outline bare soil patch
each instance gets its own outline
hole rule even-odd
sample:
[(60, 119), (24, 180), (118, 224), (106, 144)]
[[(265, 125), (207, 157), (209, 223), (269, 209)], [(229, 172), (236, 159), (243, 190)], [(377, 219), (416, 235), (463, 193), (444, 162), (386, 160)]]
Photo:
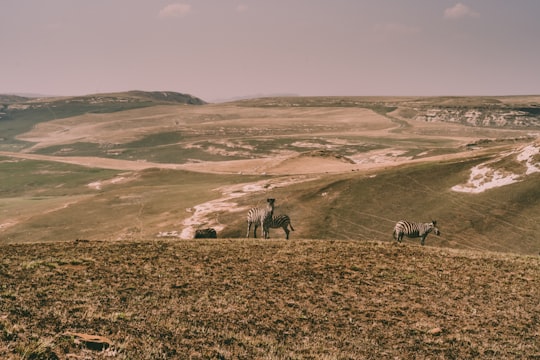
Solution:
[(59, 162), (89, 167), (108, 169), (132, 171), (143, 170), (151, 168), (166, 168), (171, 169), (179, 168), (178, 164), (165, 164), (142, 161), (134, 161), (117, 159), (113, 159), (97, 157), (66, 157), (45, 155), (25, 153), (4, 152), (0, 151), (0, 156), (38, 160)]

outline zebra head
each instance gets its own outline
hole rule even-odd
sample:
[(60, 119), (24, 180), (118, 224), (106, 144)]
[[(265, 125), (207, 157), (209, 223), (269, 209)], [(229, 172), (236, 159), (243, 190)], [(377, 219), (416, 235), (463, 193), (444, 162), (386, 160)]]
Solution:
[(437, 221), (433, 220), (432, 219), (432, 223), (430, 224), (432, 229), (433, 229), (434, 234), (439, 236), (440, 234), (440, 232), (437, 226)]
[(275, 198), (267, 198), (267, 204), (266, 208), (268, 212), (266, 215), (269, 215), (270, 217), (271, 218), (273, 214), (275, 203)]

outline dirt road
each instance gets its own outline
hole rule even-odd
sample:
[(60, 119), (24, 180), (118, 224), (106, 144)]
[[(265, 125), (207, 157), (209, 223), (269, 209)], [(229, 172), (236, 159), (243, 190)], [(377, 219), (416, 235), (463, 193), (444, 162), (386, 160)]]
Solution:
[[(489, 149), (482, 149), (413, 159), (406, 157), (392, 156), (393, 150), (388, 148), (386, 152), (391, 156), (385, 156), (378, 151), (377, 158), (373, 157), (372, 152), (367, 152), (356, 158), (357, 163), (344, 162), (334, 158), (308, 157), (299, 155), (270, 157), (253, 159), (181, 164), (148, 162), (143, 160), (132, 161), (128, 160), (94, 157), (65, 157), (35, 154), (0, 151), (0, 156), (45, 161), (59, 162), (89, 167), (127, 171), (139, 171), (152, 168), (183, 170), (207, 173), (233, 174), (237, 173), (250, 174), (282, 175), (336, 173), (355, 171), (373, 171), (401, 165), (408, 163), (414, 163), (463, 159), (477, 156), (481, 156), (493, 151), (494, 147)], [(363, 163), (361, 156), (370, 160)], [(505, 149), (509, 146), (501, 146), (500, 149)]]

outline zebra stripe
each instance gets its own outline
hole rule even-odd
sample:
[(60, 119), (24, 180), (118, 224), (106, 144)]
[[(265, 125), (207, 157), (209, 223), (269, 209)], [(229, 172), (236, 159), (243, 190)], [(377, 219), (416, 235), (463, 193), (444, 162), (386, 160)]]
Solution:
[(266, 200), (268, 204), (267, 204), (265, 208), (253, 208), (248, 211), (247, 218), (247, 233), (246, 237), (249, 238), (249, 233), (252, 225), (255, 227), (253, 232), (254, 238), (256, 238), (257, 228), (262, 225), (263, 230), (262, 234), (264, 238), (269, 238), (269, 223), (271, 222), (273, 214), (275, 199), (270, 198)]
[(404, 235), (410, 238), (421, 238), (421, 244), (424, 245), (426, 237), (429, 233), (433, 231), (436, 235), (440, 235), (440, 230), (436, 227), (437, 223), (435, 220), (430, 223), (422, 223), (410, 222), (402, 220), (396, 223), (393, 234), (393, 238), (399, 242), (401, 242)]
[(284, 229), (286, 235), (286, 239), (289, 239), (289, 234), (290, 232), (288, 228), (290, 226), (291, 231), (295, 231), (290, 221), (290, 217), (285, 214), (284, 214), (272, 217), (272, 221), (269, 223), (269, 227), (272, 228), (283, 228), (283, 231)]
[(217, 233), (215, 229), (211, 228), (208, 228), (204, 229), (200, 229), (196, 230), (194, 237), (195, 239), (204, 238), (217, 238)]

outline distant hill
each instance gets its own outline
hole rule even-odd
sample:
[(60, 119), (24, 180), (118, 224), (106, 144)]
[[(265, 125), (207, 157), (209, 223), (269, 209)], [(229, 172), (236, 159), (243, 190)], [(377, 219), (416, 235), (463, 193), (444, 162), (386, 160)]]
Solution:
[(267, 94), (260, 93), (256, 94), (240, 96), (237, 96), (225, 98), (221, 98), (213, 99), (212, 102), (216, 103), (233, 102), (242, 100), (259, 99), (269, 98), (284, 97), (300, 97), (300, 95), (299, 94), (291, 93), (275, 93)]
[(158, 91), (148, 92), (135, 90), (127, 92), (96, 94), (80, 96), (31, 98), (14, 95), (0, 95), (0, 123), (1, 145), (7, 145), (20, 144), (21, 142), (15, 139), (16, 136), (29, 130), (38, 123), (90, 113), (104, 114), (159, 105), (205, 105), (205, 101), (192, 95), (167, 91)]
[(144, 103), (148, 102), (155, 103), (171, 103), (178, 104), (201, 105), (207, 104), (205, 101), (192, 95), (168, 91), (154, 91), (150, 92), (144, 91), (134, 90), (129, 92), (112, 93), (94, 94), (82, 96), (62, 98), (56, 101), (89, 103), (92, 104), (117, 103), (130, 104)]
[(148, 92), (135, 90), (127, 92), (126, 94), (134, 97), (138, 97), (142, 99), (147, 99), (157, 101), (169, 102), (185, 104), (196, 105), (203, 105), (207, 103), (201, 99), (188, 94), (166, 91), (158, 91)]
[(0, 104), (11, 104), (20, 102), (24, 102), (30, 100), (30, 98), (17, 95), (5, 94), (0, 94)]
[(48, 104), (52, 103), (56, 104), (64, 102), (69, 103), (73, 102), (104, 103), (106, 102), (111, 103), (117, 102), (126, 103), (143, 102), (145, 101), (199, 105), (207, 104), (204, 100), (189, 94), (167, 91), (148, 91), (132, 90), (134, 91), (111, 93), (106, 93), (92, 94), (80, 96), (47, 96), (11, 94), (0, 94), (0, 105), (29, 102), (33, 104), (37, 104), (41, 103)]
[(310, 97), (273, 97), (240, 99), (235, 102), (240, 106), (269, 108), (290, 107), (333, 107), (368, 108), (380, 114), (391, 117), (395, 121), (404, 121), (415, 120), (425, 122), (444, 122), (476, 127), (485, 127), (515, 129), (540, 129), (540, 96), (536, 95), (528, 96), (498, 96), (485, 97), (481, 96), (461, 97), (379, 97), (375, 96), (345, 97), (328, 96)]

